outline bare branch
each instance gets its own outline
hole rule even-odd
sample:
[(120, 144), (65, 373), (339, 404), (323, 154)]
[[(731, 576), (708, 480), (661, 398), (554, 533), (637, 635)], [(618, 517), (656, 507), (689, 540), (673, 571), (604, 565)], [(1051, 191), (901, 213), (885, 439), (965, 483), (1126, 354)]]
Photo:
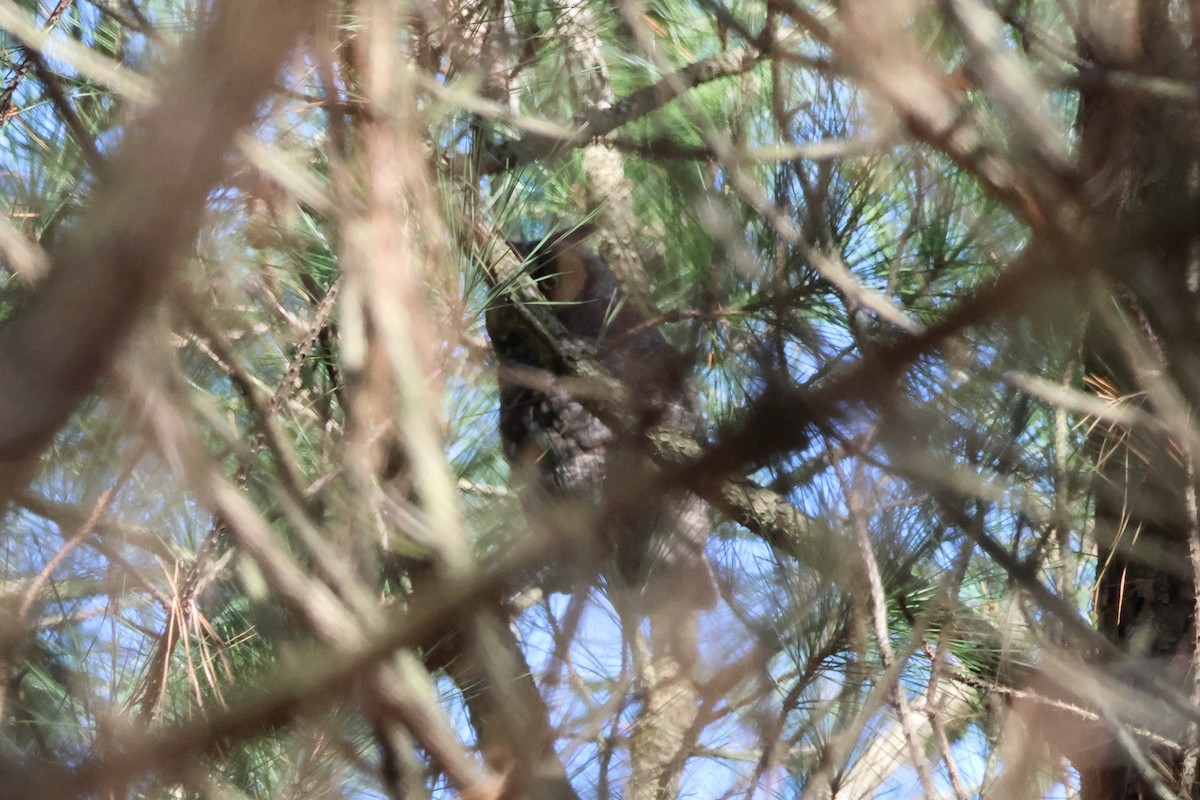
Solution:
[(256, 0), (219, 4), (210, 23), (172, 71), (157, 106), (131, 130), (90, 201), (88, 212), (52, 257), (52, 272), (31, 307), (0, 329), (0, 417), (6, 422), (0, 436), (0, 496), (7, 497), (18, 487), (27, 460), (36, 456), (109, 366), (114, 353), (145, 309), (165, 291), (171, 271), (202, 227), (205, 198), (224, 172), (224, 159), (238, 130), (252, 121), (257, 104), (273, 83), (278, 69), (299, 35), (311, 25), (318, 1)]

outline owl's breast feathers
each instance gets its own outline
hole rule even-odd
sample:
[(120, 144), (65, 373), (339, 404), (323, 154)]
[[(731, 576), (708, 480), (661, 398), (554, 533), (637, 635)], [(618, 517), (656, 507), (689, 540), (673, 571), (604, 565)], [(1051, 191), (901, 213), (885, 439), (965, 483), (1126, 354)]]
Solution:
[[(506, 455), (518, 479), (526, 483), (526, 512), (534, 517), (557, 497), (613, 509), (602, 535), (614, 552), (621, 574), (654, 605), (664, 601), (710, 608), (716, 601), (716, 586), (703, 551), (711, 526), (706, 505), (692, 495), (644, 498), (645, 481), (652, 480), (655, 469), (631, 441), (618, 441), (612, 430), (586, 408), (556, 377), (567, 371), (553, 351), (511, 308), (500, 304), (487, 312), (487, 328), (502, 367), (500, 382), (500, 432)], [(689, 432), (699, 427), (695, 399), (688, 389), (683, 357), (624, 295), (616, 278), (602, 258), (581, 245), (587, 230), (553, 236), (542, 242), (513, 242), (512, 249), (527, 260), (529, 272), (551, 304), (551, 311), (571, 336), (595, 345), (599, 362), (627, 391), (630, 428), (634, 436), (661, 422)], [(546, 514), (561, 525), (562, 513)]]

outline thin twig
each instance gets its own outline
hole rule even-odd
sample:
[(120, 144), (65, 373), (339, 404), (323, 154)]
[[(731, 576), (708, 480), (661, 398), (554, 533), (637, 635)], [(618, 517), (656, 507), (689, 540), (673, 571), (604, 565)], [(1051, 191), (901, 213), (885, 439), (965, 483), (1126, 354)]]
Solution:
[[(897, 659), (891, 640), (887, 619), (888, 607), (882, 579), (867, 524), (864, 478), (865, 465), (861, 461), (856, 464), (853, 483), (848, 482), (839, 464), (833, 465), (843, 483), (847, 499), (850, 525), (854, 532), (865, 571), (869, 590), (872, 619), (880, 661), (886, 671), (899, 673), (903, 666)], [(936, 796), (928, 761), (924, 754), (926, 741), (918, 733), (904, 688), (897, 679), (890, 692), (908, 750), (909, 760), (917, 772), (925, 798), (931, 798)]]
[[(1197, 508), (1197, 478), (1195, 466), (1195, 456), (1191, 447), (1184, 446), (1184, 457), (1186, 472), (1186, 482), (1184, 488), (1184, 504), (1188, 521), (1188, 553), (1193, 579), (1194, 599), (1193, 620), (1200, 620), (1200, 515)], [(1197, 767), (1200, 760), (1200, 723), (1192, 720), (1187, 727), (1181, 765), (1179, 789), (1181, 797), (1192, 797), (1197, 775)], [(1192, 624), (1191, 668), (1192, 682), (1191, 701), (1196, 707), (1200, 707), (1200, 625)]]
[(95, 138), (80, 118), (68, 100), (63, 90), (60, 77), (49, 69), (40, 53), (31, 49), (27, 49), (27, 56), (58, 114), (70, 129), (92, 173), (99, 173), (104, 165), (104, 159), (97, 147)]
[[(0, 93), (0, 128), (19, 112), (13, 105), (14, 96), (19, 85), (34, 64), (35, 49), (25, 48), (23, 58), (14, 68), (14, 73)], [(44, 30), (48, 31), (54, 27), (67, 9), (72, 0), (60, 0), (48, 16), (43, 26)]]

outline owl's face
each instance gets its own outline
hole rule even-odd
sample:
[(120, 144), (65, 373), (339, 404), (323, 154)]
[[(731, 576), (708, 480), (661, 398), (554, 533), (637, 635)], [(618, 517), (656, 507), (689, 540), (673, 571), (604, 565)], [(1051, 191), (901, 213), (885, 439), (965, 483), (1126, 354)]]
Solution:
[[(680, 390), (686, 369), (679, 354), (666, 340), (657, 328), (648, 325), (645, 313), (628, 299), (615, 275), (602, 257), (586, 246), (585, 239), (594, 231), (586, 225), (569, 231), (557, 233), (539, 241), (510, 241), (509, 245), (525, 262), (527, 271), (550, 302), (548, 309), (575, 339), (594, 344), (600, 364), (614, 377), (643, 387), (671, 387), (670, 391)], [(549, 348), (529, 331), (520, 316), (510, 313), (511, 307), (499, 303), (488, 310), (488, 330), (499, 356), (510, 361), (555, 372), (562, 367)]]
[[(645, 317), (633, 309), (614, 274), (602, 257), (586, 246), (585, 239), (593, 232), (591, 226), (586, 225), (569, 231), (553, 234), (544, 240), (509, 242), (510, 247), (526, 261), (526, 268), (550, 303), (549, 309), (574, 337), (598, 345), (602, 362), (619, 349), (638, 349), (635, 340), (616, 341), (645, 321)], [(646, 340), (641, 344), (661, 342), (661, 337), (656, 330), (636, 338)], [(611, 371), (616, 364), (605, 363)]]
[(545, 240), (519, 241), (510, 241), (509, 245), (520, 257), (528, 262), (530, 276), (537, 282), (542, 293), (553, 303), (564, 304), (581, 302), (587, 297), (593, 284), (594, 277), (608, 269), (597, 256), (583, 246), (584, 239), (592, 233), (592, 226), (585, 225), (570, 231), (555, 234)]

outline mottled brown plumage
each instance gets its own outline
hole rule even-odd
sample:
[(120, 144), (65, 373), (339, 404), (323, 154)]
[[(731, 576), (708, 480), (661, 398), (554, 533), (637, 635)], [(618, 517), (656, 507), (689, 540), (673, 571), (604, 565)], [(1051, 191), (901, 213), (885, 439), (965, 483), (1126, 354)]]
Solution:
[(506, 457), (523, 489), (523, 501), (530, 521), (552, 535), (566, 526), (588, 525), (598, 529), (599, 555), (612, 558), (623, 584), (639, 593), (648, 611), (668, 605), (696, 608), (710, 608), (716, 601), (716, 586), (703, 551), (712, 525), (706, 504), (690, 493), (647, 497), (644, 489), (655, 480), (656, 469), (637, 442), (649, 427), (664, 423), (681, 430), (696, 430), (700, 421), (683, 357), (626, 297), (604, 259), (582, 245), (587, 229), (551, 235), (541, 242), (510, 242), (551, 304), (550, 309), (571, 336), (595, 345), (598, 362), (626, 389), (628, 426), (618, 435), (584, 406), (563, 381), (521, 380), (517, 376), (535, 371), (548, 378), (563, 376), (566, 370), (513, 310), (501, 304), (489, 311), (486, 325), (503, 368), (500, 383), (500, 431)]

